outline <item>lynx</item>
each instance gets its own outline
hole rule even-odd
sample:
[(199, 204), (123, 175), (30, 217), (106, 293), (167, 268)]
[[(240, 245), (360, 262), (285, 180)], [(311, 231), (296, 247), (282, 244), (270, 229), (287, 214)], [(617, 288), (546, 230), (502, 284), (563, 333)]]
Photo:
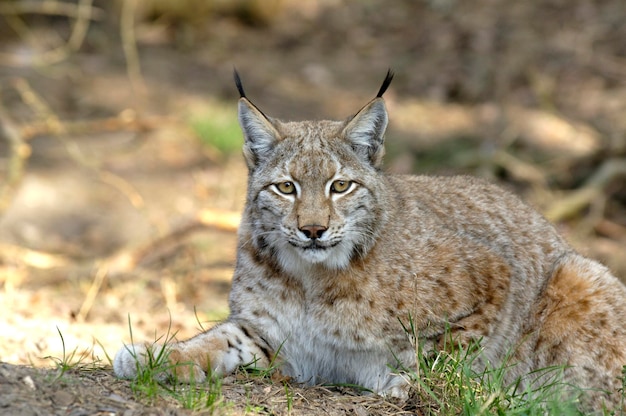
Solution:
[[(249, 171), (246, 203), (239, 231), (237, 258), (229, 301), (230, 314), (226, 321), (188, 340), (167, 345), (164, 351), (178, 380), (202, 380), (207, 377), (229, 373), (241, 366), (279, 364), (282, 373), (303, 384), (352, 383), (384, 396), (407, 398), (408, 383), (401, 369), (416, 365), (415, 341), (406, 330), (411, 325), (427, 351), (440, 349), (449, 335), (461, 346), (480, 341), (481, 351), (475, 365), (479, 369), (507, 366), (507, 380), (526, 382), (529, 372), (551, 366), (563, 366), (562, 382), (580, 387), (582, 404), (593, 411), (620, 406), (621, 371), (626, 362), (626, 287), (601, 264), (577, 254), (542, 216), (511, 193), (485, 181), (470, 177), (395, 176), (383, 172), (384, 134), (389, 121), (383, 96), (394, 75), (389, 71), (376, 97), (348, 120), (285, 122), (267, 116), (247, 98), (237, 72), (234, 77), (240, 96), (237, 113), (244, 136), (243, 154)], [(123, 347), (114, 358), (114, 372), (121, 378), (135, 378), (139, 367), (146, 364), (150, 350), (163, 347), (136, 344)]]

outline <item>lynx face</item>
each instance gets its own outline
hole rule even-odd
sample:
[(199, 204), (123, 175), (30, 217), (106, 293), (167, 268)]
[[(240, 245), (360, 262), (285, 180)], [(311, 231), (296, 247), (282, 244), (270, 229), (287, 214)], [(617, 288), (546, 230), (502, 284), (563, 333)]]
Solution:
[(365, 256), (374, 243), (385, 220), (381, 203), (375, 196), (380, 193), (371, 187), (380, 186), (379, 182), (369, 180), (379, 169), (384, 151), (382, 146), (387, 117), (384, 103), (380, 97), (374, 99), (353, 117), (345, 121), (283, 122), (267, 117), (242, 95), (239, 105), (239, 117), (245, 136), (244, 155), (250, 170), (249, 189), (251, 226), (257, 248), (271, 250), (284, 269), (300, 273), (312, 264), (319, 264), (331, 269), (345, 269), (354, 257)]
[[(353, 256), (363, 255), (371, 246), (377, 232), (379, 219), (376, 214), (380, 209), (372, 191), (363, 180), (372, 174), (373, 166), (362, 167), (357, 162), (358, 156), (354, 153), (347, 142), (338, 135), (332, 140), (326, 141), (322, 147), (323, 132), (310, 129), (308, 137), (285, 137), (276, 145), (275, 155), (291, 155), (281, 163), (276, 163), (271, 159), (263, 166), (259, 167), (258, 175), (263, 179), (254, 184), (258, 210), (254, 227), (260, 242), (274, 248), (283, 267), (291, 270), (303, 268), (302, 263), (319, 263), (331, 268), (346, 268)], [(339, 130), (337, 125), (328, 122), (324, 127)]]

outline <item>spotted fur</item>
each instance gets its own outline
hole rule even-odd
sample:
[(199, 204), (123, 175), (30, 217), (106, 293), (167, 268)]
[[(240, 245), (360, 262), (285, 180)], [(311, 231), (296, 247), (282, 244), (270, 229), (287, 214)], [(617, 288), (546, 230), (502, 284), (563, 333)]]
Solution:
[[(171, 363), (193, 363), (193, 367), (175, 367), (180, 379), (203, 379), (208, 374), (226, 374), (243, 365), (267, 366), (275, 359), (283, 373), (302, 383), (354, 383), (384, 395), (406, 397), (407, 382), (398, 369), (416, 364), (416, 350), (404, 328), (411, 323), (428, 347), (438, 348), (447, 329), (463, 344), (482, 339), (482, 351), (476, 367), (510, 365), (506, 378), (513, 380), (541, 368), (565, 364), (564, 381), (586, 390), (581, 400), (589, 410), (618, 406), (621, 368), (626, 362), (626, 287), (603, 266), (576, 253), (541, 215), (510, 193), (484, 181), (469, 177), (392, 176), (382, 171), (387, 113), (382, 96), (393, 76), (389, 73), (377, 96), (354, 116), (344, 121), (283, 122), (266, 116), (246, 98), (239, 76), (235, 79), (240, 92), (239, 119), (245, 137), (243, 153), (249, 169), (247, 200), (240, 227), (236, 267), (230, 297), (230, 316), (225, 322), (189, 340), (167, 346)], [(116, 375), (129, 379), (136, 375), (137, 363), (145, 364), (145, 345), (123, 347), (114, 360)]]

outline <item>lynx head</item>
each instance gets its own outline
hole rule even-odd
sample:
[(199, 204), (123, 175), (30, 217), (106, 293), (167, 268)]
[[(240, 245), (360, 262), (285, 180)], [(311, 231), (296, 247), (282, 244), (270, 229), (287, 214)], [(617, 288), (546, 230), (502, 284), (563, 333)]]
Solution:
[(345, 269), (353, 259), (364, 256), (372, 248), (385, 221), (386, 213), (382, 208), (384, 191), (380, 178), (384, 146), (384, 135), (388, 120), (387, 111), (382, 97), (394, 75), (389, 71), (376, 97), (353, 116), (343, 121), (316, 121), (284, 122), (267, 116), (246, 98), (239, 75), (235, 72), (235, 81), (241, 97), (238, 106), (238, 117), (244, 136), (243, 152), (249, 171), (248, 194), (244, 221), (257, 251), (278, 260), (279, 265), (288, 271), (296, 273), (314, 264), (331, 269)]

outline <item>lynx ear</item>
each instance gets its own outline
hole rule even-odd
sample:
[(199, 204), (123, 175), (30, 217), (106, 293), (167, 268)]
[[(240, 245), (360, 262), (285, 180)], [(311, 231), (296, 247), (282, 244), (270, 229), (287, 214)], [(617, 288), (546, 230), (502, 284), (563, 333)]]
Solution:
[(382, 165), (382, 160), (385, 152), (384, 145), (384, 135), (388, 122), (388, 117), (383, 98), (377, 97), (360, 110), (347, 124), (343, 130), (343, 136), (352, 146), (356, 152), (375, 167), (378, 168)]
[(269, 119), (249, 101), (245, 98), (240, 98), (238, 106), (238, 116), (240, 125), (244, 135), (244, 140), (243, 153), (249, 168), (252, 169), (257, 165), (259, 161), (269, 155), (277, 142), (279, 137), (279, 133)]
[(258, 164), (260, 160), (269, 155), (274, 147), (279, 138), (279, 134), (271, 120), (267, 117), (253, 104), (246, 98), (239, 76), (236, 70), (234, 72), (235, 82), (241, 97), (238, 104), (238, 117), (241, 128), (244, 135), (244, 141), (243, 152), (248, 166), (251, 170)]
[(387, 110), (382, 97), (393, 79), (394, 73), (389, 69), (383, 82), (375, 98), (358, 112), (353, 118), (348, 121), (343, 131), (343, 135), (351, 144), (355, 151), (376, 168), (380, 168), (385, 151), (384, 146), (384, 136), (388, 121)]

